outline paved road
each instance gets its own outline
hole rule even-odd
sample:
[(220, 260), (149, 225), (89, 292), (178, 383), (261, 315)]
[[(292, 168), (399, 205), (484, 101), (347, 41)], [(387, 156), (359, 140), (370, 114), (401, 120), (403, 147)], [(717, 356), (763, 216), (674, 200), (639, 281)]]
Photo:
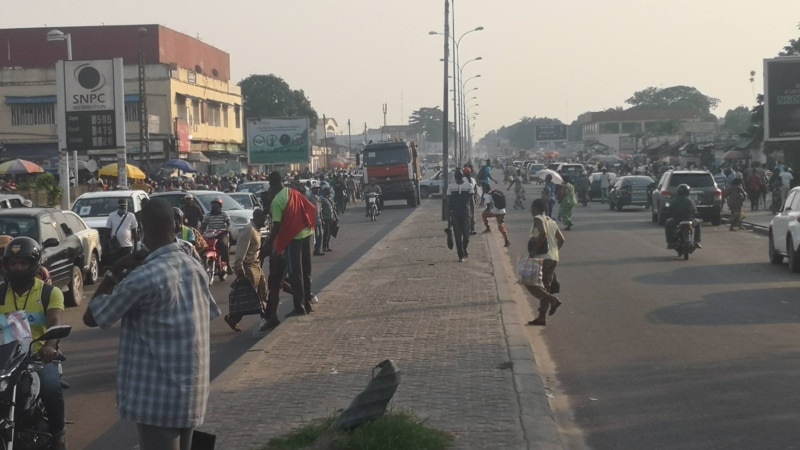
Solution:
[[(83, 306), (67, 309), (64, 321), (74, 327), (71, 336), (62, 343), (62, 347), (68, 358), (64, 366), (65, 378), (72, 384), (72, 389), (66, 392), (67, 418), (74, 423), (67, 428), (70, 448), (106, 450), (112, 448), (132, 448), (136, 443), (135, 430), (131, 424), (119, 421), (115, 403), (116, 375), (116, 362), (119, 333), (119, 326), (107, 331), (85, 328), (81, 320), (85, 307), (85, 301)], [(376, 223), (367, 222), (361, 208), (348, 210), (342, 218), (342, 228), (338, 237), (331, 242), (333, 252), (313, 259), (313, 287), (315, 292), (319, 292), (358, 259), (382, 237), (386, 235), (413, 210), (400, 203), (387, 202), (387, 207)], [(213, 380), (234, 361), (250, 349), (259, 340), (250, 333), (258, 327), (258, 317), (245, 317), (242, 323), (245, 333), (233, 333), (221, 318), (213, 322), (211, 328), (212, 354), (211, 375)], [(227, 297), (232, 276), (223, 283), (216, 281), (211, 290), (224, 312), (227, 312)], [(279, 312), (282, 316), (291, 310), (291, 298), (284, 294)], [(95, 290), (88, 287), (85, 296), (87, 302)]]
[[(798, 340), (800, 309), (796, 296), (799, 277), (782, 267), (768, 264), (766, 236), (748, 231), (731, 232), (724, 226), (703, 228), (703, 248), (684, 261), (665, 248), (662, 228), (652, 224), (647, 210), (614, 212), (597, 202), (575, 208), (575, 226), (568, 233), (558, 269), (564, 305), (544, 329), (531, 329), (530, 336), (543, 375), (554, 396), (552, 402), (566, 448), (618, 449), (623, 448), (795, 448), (800, 411), (794, 394), (800, 369), (800, 344)], [(528, 211), (510, 211), (508, 218), (513, 256), (524, 248), (531, 219)]]

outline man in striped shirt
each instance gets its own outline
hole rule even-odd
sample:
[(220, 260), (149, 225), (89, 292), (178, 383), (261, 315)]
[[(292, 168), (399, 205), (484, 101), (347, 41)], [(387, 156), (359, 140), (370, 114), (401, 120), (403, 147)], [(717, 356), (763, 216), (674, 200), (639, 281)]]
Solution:
[(233, 273), (232, 269), (229, 263), (229, 247), (230, 243), (229, 238), (230, 233), (231, 221), (229, 214), (222, 210), (222, 198), (215, 198), (211, 203), (211, 211), (204, 216), (201, 226), (201, 232), (204, 233), (208, 230), (226, 231), (217, 241), (216, 249), (219, 253), (223, 262), (227, 265), (229, 275)]

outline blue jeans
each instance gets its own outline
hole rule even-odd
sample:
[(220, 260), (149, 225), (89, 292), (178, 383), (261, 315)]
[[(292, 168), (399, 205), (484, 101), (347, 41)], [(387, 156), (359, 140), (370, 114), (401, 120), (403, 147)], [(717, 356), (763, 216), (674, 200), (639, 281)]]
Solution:
[(64, 397), (61, 385), (61, 377), (56, 364), (47, 363), (38, 374), (41, 383), (40, 392), (40, 396), (46, 411), (50, 426), (50, 432), (55, 435), (63, 434), (65, 430), (65, 404)]

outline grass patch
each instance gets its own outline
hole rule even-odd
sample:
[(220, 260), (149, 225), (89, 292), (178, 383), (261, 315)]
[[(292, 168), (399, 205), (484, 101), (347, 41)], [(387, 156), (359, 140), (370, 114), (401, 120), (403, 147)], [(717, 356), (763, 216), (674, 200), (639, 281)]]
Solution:
[[(445, 450), (454, 439), (451, 433), (429, 427), (409, 410), (389, 411), (384, 417), (372, 423), (363, 426), (351, 432), (339, 432), (324, 437), (329, 443), (321, 448), (328, 450)], [(300, 450), (308, 448), (319, 438), (325, 435), (337, 416), (332, 416), (313, 421), (284, 435), (270, 440), (264, 450)]]

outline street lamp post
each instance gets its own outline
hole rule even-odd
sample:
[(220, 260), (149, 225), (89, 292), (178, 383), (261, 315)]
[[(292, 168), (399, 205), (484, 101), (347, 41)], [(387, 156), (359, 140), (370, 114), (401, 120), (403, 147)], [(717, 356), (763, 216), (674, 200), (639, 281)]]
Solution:
[[(466, 98), (462, 97), (462, 101), (461, 116), (466, 128), (468, 126), (467, 122), (466, 103)], [(462, 91), (466, 90), (466, 87), (469, 82), (477, 78), (481, 78), (481, 74), (477, 74), (464, 80), (462, 84)], [(470, 90), (465, 92), (472, 91), (474, 89), (470, 89)], [(471, 149), (467, 149), (468, 151)]]
[(148, 126), (148, 116), (146, 94), (145, 51), (143, 45), (144, 38), (147, 34), (147, 29), (143, 27), (138, 29), (139, 40), (138, 61), (138, 83), (139, 105), (139, 128), (140, 160), (148, 177), (151, 169), (150, 164), (150, 152)]
[(443, 59), (443, 157), (443, 162), (442, 197), (442, 201), (441, 216), (443, 221), (449, 220), (449, 214), (447, 202), (447, 190), (449, 178), (448, 176), (449, 156), (448, 146), (449, 122), (448, 97), (449, 93), (448, 66), (450, 33), (449, 35), (449, 20), (450, 15), (449, 6), (449, 0), (445, 0), (444, 5), (444, 22), (443, 45), (444, 54)]
[[(58, 135), (59, 175), (59, 183), (62, 190), (61, 205), (62, 210), (69, 210), (71, 202), (70, 200), (69, 159), (66, 137), (66, 123), (63, 109), (56, 114), (56, 123)], [(48, 32), (46, 36), (47, 42), (55, 42), (66, 41), (67, 49), (67, 61), (72, 61), (73, 56), (72, 49), (71, 33), (64, 33), (60, 30), (55, 29)], [(57, 74), (60, 73), (63, 77), (63, 70), (61, 73), (57, 63)], [(75, 171), (77, 177), (77, 165)]]

